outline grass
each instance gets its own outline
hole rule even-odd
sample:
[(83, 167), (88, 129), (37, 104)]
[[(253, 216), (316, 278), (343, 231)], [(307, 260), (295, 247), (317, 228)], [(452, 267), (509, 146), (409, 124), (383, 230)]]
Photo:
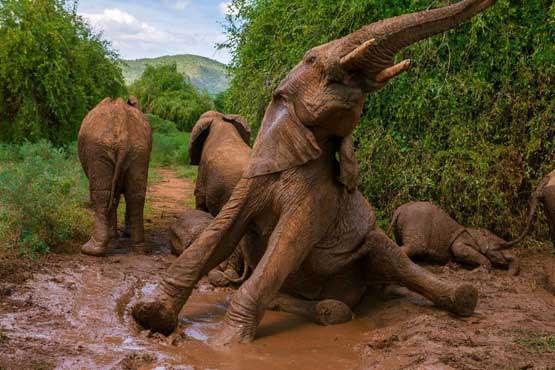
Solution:
[(538, 353), (555, 353), (555, 335), (549, 335), (537, 334), (527, 338), (523, 339), (519, 339), (515, 341), (516, 343), (526, 347), (532, 351)]

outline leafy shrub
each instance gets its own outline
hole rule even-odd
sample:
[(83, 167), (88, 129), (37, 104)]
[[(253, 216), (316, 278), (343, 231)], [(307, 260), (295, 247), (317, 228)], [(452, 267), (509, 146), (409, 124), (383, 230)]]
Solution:
[(76, 12), (76, 7), (63, 0), (2, 0), (0, 7), (0, 141), (21, 142), (25, 140), (36, 141), (43, 138), (58, 143), (63, 143), (75, 139), (81, 122), (86, 113), (106, 96), (115, 96), (126, 93), (122, 73), (117, 61), (117, 56), (108, 43), (92, 32), (90, 28)]
[(146, 117), (149, 122), (153, 132), (157, 133), (166, 134), (170, 134), (168, 133), (174, 134), (178, 132), (178, 130), (174, 122), (163, 119), (155, 115), (151, 114), (146, 114)]
[(214, 106), (210, 98), (207, 94), (197, 91), (187, 78), (180, 74), (177, 70), (176, 63), (168, 65), (161, 65), (156, 67), (148, 65), (145, 70), (141, 78), (135, 81), (130, 88), (130, 92), (138, 98), (142, 107), (145, 111), (174, 122), (179, 130), (190, 131), (200, 116), (205, 112), (214, 108)]
[(77, 161), (75, 145), (65, 149), (57, 149), (44, 140), (35, 144), (27, 143), (20, 145), (0, 145), (0, 157), (2, 161), (0, 165), (0, 248), (15, 248), (23, 254), (32, 256), (69, 245), (72, 240), (85, 238), (85, 232), (90, 224), (90, 218), (82, 206), (88, 199), (88, 191), (81, 167)]
[[(410, 200), (432, 200), (439, 203), (461, 222), (491, 228), (505, 236), (517, 234), (522, 224), (530, 193), (540, 178), (553, 169), (555, 153), (555, 6), (552, 0), (499, 0), (491, 9), (460, 28), (424, 41), (404, 51), (400, 58), (412, 58), (416, 64), (411, 71), (391, 82), (387, 88), (369, 97), (361, 124), (355, 134), (358, 155), (361, 166), (360, 188), (379, 211), (383, 225), (396, 207)], [(228, 111), (245, 115), (255, 127), (259, 125), (274, 88), (310, 48), (347, 34), (373, 21), (404, 13), (445, 5), (446, 1), (415, 0), (383, 1), (378, 0), (312, 1), (267, 0), (263, 1), (233, 0), (231, 5), (238, 9), (238, 14), (228, 16), (228, 46), (233, 49), (232, 80), (225, 104)]]
[(179, 132), (169, 133), (168, 134), (155, 132), (153, 135), (153, 148), (151, 158), (151, 166), (155, 167), (162, 166), (187, 166), (189, 161), (188, 156), (188, 151), (189, 133), (177, 131)]

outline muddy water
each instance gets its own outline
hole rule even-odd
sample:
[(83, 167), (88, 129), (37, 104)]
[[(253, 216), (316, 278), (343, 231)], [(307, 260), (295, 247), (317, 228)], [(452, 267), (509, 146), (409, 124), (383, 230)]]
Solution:
[(86, 257), (78, 258), (71, 267), (55, 267), (46, 273), (36, 274), (32, 280), (28, 281), (24, 290), (9, 298), (28, 306), (28, 310), (1, 315), (0, 325), (12, 338), (20, 335), (22, 340), (41, 340), (58, 349), (57, 367), (62, 369), (93, 368), (118, 368), (126, 358), (141, 357), (140, 368), (149, 369), (175, 368), (196, 369), (292, 369), (354, 369), (360, 367), (359, 347), (371, 325), (369, 319), (359, 319), (347, 324), (333, 327), (321, 327), (289, 314), (268, 312), (261, 323), (255, 344), (213, 348), (209, 340), (218, 335), (231, 291), (215, 291), (209, 285), (201, 284), (181, 313), (179, 330), (169, 338), (153, 335), (140, 329), (131, 318), (128, 311), (130, 303), (155, 287), (155, 278), (172, 258), (167, 256), (155, 256), (147, 257), (138, 255), (122, 258), (114, 256), (99, 264)]

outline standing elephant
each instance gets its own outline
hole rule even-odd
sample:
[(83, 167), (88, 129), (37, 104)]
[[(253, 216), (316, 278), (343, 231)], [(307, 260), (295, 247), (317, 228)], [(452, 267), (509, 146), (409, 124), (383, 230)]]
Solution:
[(395, 281), (423, 295), (441, 307), (463, 316), (471, 315), (477, 303), (477, 290), (468, 284), (456, 285), (439, 278), (415, 264), (377, 227), (373, 209), (356, 188), (358, 168), (351, 134), (359, 122), (367, 95), (384, 87), (388, 81), (409, 68), (410, 60), (394, 64), (395, 53), (420, 40), (453, 28), (492, 5), (495, 0), (464, 0), (450, 6), (397, 17), (371, 24), (343, 38), (312, 49), (278, 86), (266, 111), (247, 169), (226, 204), (212, 223), (171, 266), (156, 289), (132, 306), (132, 315), (144, 327), (166, 334), (175, 330), (178, 315), (199, 279), (231, 254), (244, 235), (257, 241), (247, 244), (247, 257), (255, 271), (235, 293), (227, 311), (222, 332), (216, 341), (221, 344), (252, 341), (266, 309), (270, 307), (303, 315), (323, 324), (342, 322), (351, 318), (350, 309), (360, 301), (369, 281)]
[(78, 154), (85, 173), (89, 180), (90, 196), (95, 208), (95, 221), (94, 230), (90, 239), (81, 249), (82, 253), (95, 256), (100, 256), (106, 253), (110, 243), (117, 238), (117, 209), (121, 194), (125, 197), (126, 206), (125, 223), (125, 233), (131, 236), (132, 242), (136, 245), (144, 244), (144, 233), (143, 214), (152, 141), (152, 133), (148, 122), (139, 109), (136, 98), (130, 97), (127, 103), (121, 99), (114, 100), (106, 98), (87, 114), (81, 126), (78, 137)]
[(522, 241), (527, 236), (531, 229), (536, 214), (537, 208), (540, 202), (543, 204), (550, 232), (552, 242), (555, 243), (555, 171), (553, 171), (541, 180), (538, 186), (533, 193), (530, 203), (530, 208), (525, 228), (518, 238), (511, 242), (507, 243), (506, 247), (510, 247)]
[[(216, 216), (229, 199), (234, 188), (239, 181), (248, 164), (251, 152), (250, 143), (250, 126), (244, 118), (238, 115), (228, 115), (217, 112), (211, 111), (202, 115), (193, 128), (189, 148), (190, 164), (199, 166), (197, 179), (194, 192), (196, 201), (196, 208)], [(209, 281), (216, 286), (226, 286), (232, 283), (241, 283), (240, 270), (248, 270), (247, 266), (243, 263), (242, 246), (240, 245), (228, 260), (220, 266), (209, 273)]]
[(518, 274), (519, 260), (509, 253), (501, 250), (507, 242), (489, 231), (484, 229), (466, 228), (458, 223), (439, 207), (429, 202), (413, 202), (402, 205), (395, 211), (391, 225), (397, 242), (402, 246), (402, 250), (410, 257), (423, 257), (431, 259), (439, 263), (446, 263), (452, 259), (471, 265), (484, 267), (489, 271), (494, 266), (509, 268), (510, 274)]

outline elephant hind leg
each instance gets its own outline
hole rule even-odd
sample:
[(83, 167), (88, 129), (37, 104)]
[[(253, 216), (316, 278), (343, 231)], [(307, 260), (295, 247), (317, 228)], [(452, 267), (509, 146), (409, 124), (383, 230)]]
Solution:
[(348, 305), (338, 300), (329, 299), (320, 301), (313, 301), (296, 298), (284, 294), (279, 294), (268, 306), (269, 310), (285, 312), (298, 315), (318, 324), (323, 325), (332, 325), (344, 323), (352, 320), (354, 316)]
[(132, 165), (125, 173), (124, 186), (124, 194), (126, 205), (126, 229), (134, 246), (141, 246), (145, 243), (144, 224), (144, 210), (147, 186), (147, 178), (148, 164), (137, 162)]
[(88, 255), (97, 256), (101, 256), (105, 254), (111, 241), (113, 241), (115, 237), (113, 232), (114, 226), (113, 224), (114, 220), (112, 213), (109, 209), (110, 191), (99, 191), (93, 190), (91, 193), (91, 197), (95, 206), (95, 214), (94, 229), (91, 237), (88, 242), (83, 245), (81, 249), (81, 252)]
[(390, 239), (380, 229), (372, 231), (367, 237), (366, 244), (369, 251), (368, 260), (369, 273), (372, 278), (386, 282), (394, 281), (426, 297), (438, 306), (461, 316), (470, 316), (474, 311), (478, 298), (477, 290), (469, 284), (455, 285), (441, 279), (412, 262), (404, 252)]

